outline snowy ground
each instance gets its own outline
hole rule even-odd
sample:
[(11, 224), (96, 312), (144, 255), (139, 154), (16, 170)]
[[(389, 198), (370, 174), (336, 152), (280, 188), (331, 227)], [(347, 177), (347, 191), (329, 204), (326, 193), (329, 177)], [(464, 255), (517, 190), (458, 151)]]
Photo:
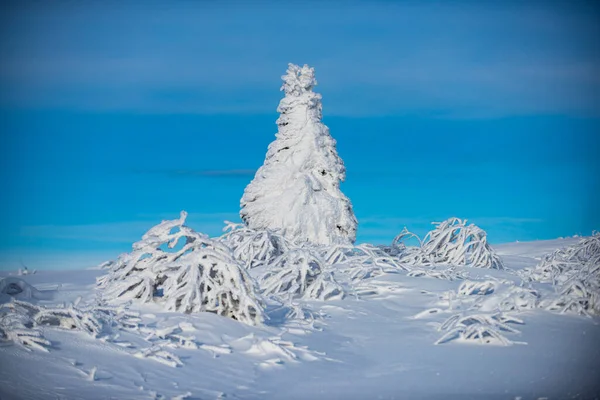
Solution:
[[(44, 336), (53, 343), (49, 352), (31, 351), (12, 345), (0, 346), (0, 399), (141, 399), (164, 398), (213, 399), (487, 399), (577, 399), (600, 398), (600, 324), (598, 318), (554, 313), (538, 308), (513, 314), (524, 323), (509, 323), (521, 333), (503, 332), (512, 345), (464, 343), (457, 339), (434, 345), (445, 333), (438, 330), (438, 325), (455, 314), (468, 311), (476, 302), (482, 312), (500, 300), (504, 290), (520, 280), (512, 270), (503, 271), (462, 268), (470, 281), (495, 282), (491, 289), (482, 289), (475, 295), (458, 295), (458, 288), (464, 281), (409, 276), (405, 273), (387, 274), (365, 281), (361, 298), (347, 297), (342, 300), (308, 303), (317, 317), (313, 324), (284, 320), (276, 309), (268, 311), (271, 319), (266, 327), (253, 327), (209, 313), (190, 315), (163, 312), (153, 306), (138, 307), (142, 320), (137, 333), (122, 331), (117, 339), (104, 342), (80, 332), (45, 329)], [(49, 297), (38, 304), (70, 303), (80, 296), (84, 301), (94, 299), (95, 278), (105, 273), (102, 269), (73, 271), (44, 271), (21, 277)], [(577, 243), (577, 238), (508, 244), (495, 247), (507, 267), (515, 270), (536, 265), (541, 256), (559, 247)], [(159, 343), (179, 358), (181, 365), (172, 366), (139, 354)], [(177, 336), (195, 336), (194, 349), (167, 346)], [(538, 285), (540, 293), (553, 291), (550, 286)]]

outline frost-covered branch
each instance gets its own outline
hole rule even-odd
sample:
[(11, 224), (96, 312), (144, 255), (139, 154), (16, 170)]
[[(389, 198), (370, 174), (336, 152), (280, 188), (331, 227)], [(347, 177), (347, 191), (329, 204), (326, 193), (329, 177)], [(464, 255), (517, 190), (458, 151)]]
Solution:
[[(500, 269), (504, 268), (500, 258), (487, 242), (487, 236), (485, 231), (473, 224), (467, 225), (467, 221), (456, 218), (451, 218), (440, 223), (436, 223), (436, 228), (427, 233), (422, 241), (415, 235), (404, 229), (394, 240), (391, 247), (387, 248), (388, 253), (396, 255), (400, 263), (408, 267), (412, 265), (423, 266), (427, 265), (446, 264), (481, 268)], [(402, 242), (411, 238), (415, 238), (419, 241), (420, 247), (408, 247)]]
[(232, 251), (226, 244), (196, 232), (184, 225), (187, 214), (183, 211), (179, 220), (164, 221), (151, 229), (143, 236), (141, 241), (134, 244), (132, 252), (121, 256), (110, 268), (107, 274), (98, 280), (98, 286), (101, 291), (103, 299), (111, 303), (121, 303), (133, 300), (143, 303), (154, 302), (164, 305), (168, 310), (183, 312), (212, 312), (250, 324), (261, 324), (266, 318), (260, 296), (253, 280), (244, 267), (236, 260)]
[(250, 229), (243, 224), (228, 223), (224, 230), (225, 234), (219, 239), (224, 243), (231, 248), (235, 259), (241, 262), (248, 268), (254, 268), (261, 265), (267, 265), (274, 261), (276, 258), (292, 247), (288, 240), (283, 236), (267, 229), (261, 230)]
[(95, 309), (83, 309), (77, 308), (72, 305), (63, 307), (45, 308), (40, 307), (34, 318), (36, 324), (40, 326), (44, 325), (66, 329), (84, 332), (94, 337), (96, 337), (101, 334), (105, 323), (101, 318), (101, 316)]
[(472, 342), (482, 344), (497, 344), (501, 345), (524, 344), (523, 342), (515, 342), (505, 337), (505, 333), (521, 333), (507, 324), (514, 323), (522, 324), (523, 321), (505, 314), (455, 314), (442, 323), (437, 330), (445, 332), (443, 336), (434, 343), (441, 344), (454, 340), (458, 340), (464, 342)]
[(570, 312), (591, 316), (600, 314), (600, 232), (595, 232), (592, 236), (581, 239), (577, 244), (555, 251), (545, 256), (536, 267), (525, 270), (521, 275), (525, 280), (552, 283), (555, 287), (556, 291), (555, 295), (542, 301), (541, 305), (549, 310), (563, 313)]
[(395, 273), (407, 269), (399, 263), (396, 258), (386, 252), (383, 248), (367, 244), (361, 244), (356, 246), (344, 245), (326, 246), (320, 249), (323, 258), (327, 263), (332, 265), (337, 269), (350, 275), (351, 280), (355, 282), (370, 278), (387, 273)]
[(20, 302), (14, 301), (0, 306), (0, 341), (11, 342), (27, 350), (35, 349), (47, 352), (51, 343), (43, 337), (42, 331), (35, 327), (35, 322), (32, 317), (32, 308), (24, 305)]
[(277, 258), (262, 277), (261, 281), (261, 287), (266, 295), (273, 295), (285, 298), (296, 298), (326, 300), (344, 297), (344, 290), (335, 280), (332, 273), (328, 270), (326, 262), (313, 252), (307, 249), (296, 249), (287, 252)]
[(93, 337), (98, 337), (109, 330), (114, 325), (118, 325), (119, 317), (113, 312), (105, 308), (93, 306), (83, 307), (76, 304), (72, 304), (59, 307), (46, 307), (24, 301), (13, 300), (0, 306), (0, 340), (12, 342), (28, 348), (46, 351), (51, 344), (43, 335), (41, 328), (57, 328), (78, 331), (86, 333)]

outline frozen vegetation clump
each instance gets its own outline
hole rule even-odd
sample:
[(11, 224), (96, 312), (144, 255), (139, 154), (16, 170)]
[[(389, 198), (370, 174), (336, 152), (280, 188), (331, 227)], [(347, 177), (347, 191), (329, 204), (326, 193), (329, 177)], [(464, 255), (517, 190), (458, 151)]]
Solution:
[(438, 330), (446, 333), (434, 344), (442, 344), (454, 340), (465, 342), (472, 342), (480, 344), (492, 344), (508, 346), (514, 344), (522, 344), (522, 342), (516, 342), (509, 339), (504, 335), (507, 333), (521, 333), (517, 330), (507, 324), (512, 323), (523, 324), (521, 320), (501, 313), (495, 314), (469, 314), (465, 315), (460, 313), (452, 316), (445, 321), (439, 326)]
[(327, 263), (315, 252), (308, 249), (302, 249), (298, 248), (287, 252), (276, 259), (263, 275), (260, 281), (261, 287), (266, 295), (274, 296), (285, 300), (295, 298), (324, 300), (339, 299), (344, 296), (344, 291), (334, 278), (332, 273), (327, 267)]
[(574, 245), (564, 248), (558, 249), (544, 256), (540, 263), (534, 268), (524, 270), (524, 277), (531, 281), (546, 282), (557, 284), (561, 283), (572, 274), (580, 270), (585, 264), (598, 265), (600, 254), (600, 232), (595, 232), (592, 236), (584, 238)]
[(45, 325), (59, 328), (84, 332), (94, 337), (98, 337), (102, 332), (106, 322), (104, 318), (106, 315), (92, 308), (89, 309), (76, 307), (75, 305), (70, 305), (66, 306), (49, 308), (43, 307), (39, 307), (34, 315), (34, 319), (37, 325), (41, 326)]
[(97, 281), (104, 300), (114, 303), (123, 303), (131, 300), (143, 303), (154, 302), (162, 305), (169, 310), (189, 313), (194, 312), (211, 312), (253, 325), (261, 324), (265, 318), (262, 302), (254, 281), (243, 266), (234, 257), (230, 248), (223, 243), (196, 232), (184, 225), (187, 214), (182, 211), (180, 219), (164, 221), (151, 229), (143, 236), (141, 241), (134, 243), (132, 253), (123, 254), (110, 267), (107, 274)]
[(249, 228), (243, 224), (228, 223), (224, 230), (225, 234), (219, 239), (224, 243), (231, 248), (235, 259), (241, 262), (248, 268), (254, 268), (263, 265), (268, 265), (285, 252), (292, 247), (288, 240), (284, 237), (268, 229), (256, 230)]
[(11, 302), (0, 305), (0, 342), (12, 343), (21, 347), (27, 350), (35, 349), (47, 352), (51, 343), (45, 339), (40, 329), (35, 326), (35, 322), (30, 312), (31, 308), (18, 301), (11, 301)]
[(397, 258), (386, 252), (383, 248), (367, 244), (361, 244), (356, 246), (346, 245), (336, 245), (324, 247), (321, 251), (324, 260), (335, 268), (348, 274), (352, 281), (358, 281), (374, 277), (388, 273), (396, 273), (400, 271), (407, 270), (398, 262)]
[(500, 295), (497, 308), (502, 311), (509, 312), (513, 311), (516, 312), (535, 309), (539, 304), (540, 294), (534, 289), (517, 286), (511, 286)]
[(289, 64), (282, 89), (286, 93), (279, 105), (278, 133), (275, 141), (270, 144), (263, 164), (258, 170), (253, 180), (245, 189), (241, 202), (240, 217), (249, 228), (259, 231), (267, 229), (276, 231), (295, 244), (309, 243), (321, 245), (340, 244), (352, 244), (355, 240), (357, 223), (350, 200), (340, 191), (340, 184), (345, 178), (345, 168), (342, 160), (337, 153), (335, 140), (331, 136), (327, 127), (321, 122), (322, 114), (321, 95), (312, 91), (317, 84), (312, 67)]
[(600, 315), (600, 232), (595, 232), (592, 236), (581, 239), (577, 244), (553, 252), (545, 256), (535, 268), (525, 270), (522, 275), (525, 280), (551, 283), (555, 286), (556, 293), (552, 298), (542, 302), (542, 306), (549, 310), (563, 313), (570, 312), (586, 315)]
[(85, 333), (95, 338), (109, 334), (112, 327), (125, 328), (132, 322), (131, 314), (97, 305), (89, 306), (80, 306), (77, 302), (67, 305), (48, 307), (42, 306), (25, 301), (13, 300), (0, 305), (0, 341), (11, 342), (28, 350), (33, 349), (47, 351), (51, 344), (43, 335), (42, 328), (52, 328), (76, 331)]
[(402, 242), (410, 237), (417, 237), (405, 229), (394, 239), (392, 246), (386, 249), (389, 253), (397, 256), (402, 264), (411, 265), (428, 265), (445, 264), (493, 269), (504, 269), (500, 258), (487, 242), (487, 236), (485, 231), (473, 224), (467, 225), (467, 221), (456, 218), (451, 218), (440, 223), (436, 223), (436, 228), (426, 234), (424, 239), (419, 241), (419, 247), (408, 247)]

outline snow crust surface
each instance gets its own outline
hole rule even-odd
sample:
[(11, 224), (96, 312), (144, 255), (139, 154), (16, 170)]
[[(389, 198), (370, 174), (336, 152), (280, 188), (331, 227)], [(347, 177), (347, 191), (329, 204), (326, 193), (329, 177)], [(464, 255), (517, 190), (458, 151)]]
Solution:
[[(99, 338), (77, 330), (42, 328), (44, 337), (51, 343), (48, 352), (28, 351), (21, 346), (5, 345), (0, 347), (0, 399), (149, 399), (156, 398), (309, 399), (532, 399), (599, 398), (600, 388), (597, 378), (600, 370), (600, 327), (598, 318), (573, 312), (559, 313), (540, 308), (540, 301), (556, 292), (551, 283), (539, 282), (523, 286), (519, 271), (534, 267), (548, 250), (572, 244), (578, 240), (565, 239), (548, 242), (515, 243), (497, 246), (505, 269), (486, 269), (458, 266), (442, 275), (423, 275), (388, 271), (357, 280), (352, 293), (345, 297), (326, 301), (304, 300), (304, 307), (313, 315), (313, 319), (285, 318), (286, 310), (268, 307), (269, 322), (262, 326), (253, 326), (211, 313), (185, 314), (165, 311), (154, 304), (142, 304), (135, 307), (139, 319), (127, 329), (120, 329)], [(106, 272), (101, 270), (43, 271), (34, 275), (18, 276), (29, 285), (20, 284), (39, 307), (55, 307), (63, 303), (77, 302), (79, 307), (94, 300), (95, 279)]]

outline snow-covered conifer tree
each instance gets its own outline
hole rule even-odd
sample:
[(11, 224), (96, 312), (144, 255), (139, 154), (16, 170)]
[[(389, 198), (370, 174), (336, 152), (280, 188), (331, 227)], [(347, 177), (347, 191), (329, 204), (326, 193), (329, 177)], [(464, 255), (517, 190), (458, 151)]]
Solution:
[(349, 244), (355, 241), (357, 223), (350, 200), (340, 191), (340, 182), (345, 179), (345, 167), (336, 150), (336, 143), (329, 133), (329, 129), (321, 122), (322, 114), (321, 95), (313, 92), (313, 87), (317, 84), (312, 67), (289, 64), (282, 89), (286, 93), (278, 108), (281, 117), (277, 120), (278, 130), (275, 141), (270, 144), (263, 166), (258, 170), (253, 180), (246, 188), (241, 201), (241, 218), (249, 228), (258, 230), (267, 229), (279, 231), (286, 238), (296, 243), (331, 244)]

